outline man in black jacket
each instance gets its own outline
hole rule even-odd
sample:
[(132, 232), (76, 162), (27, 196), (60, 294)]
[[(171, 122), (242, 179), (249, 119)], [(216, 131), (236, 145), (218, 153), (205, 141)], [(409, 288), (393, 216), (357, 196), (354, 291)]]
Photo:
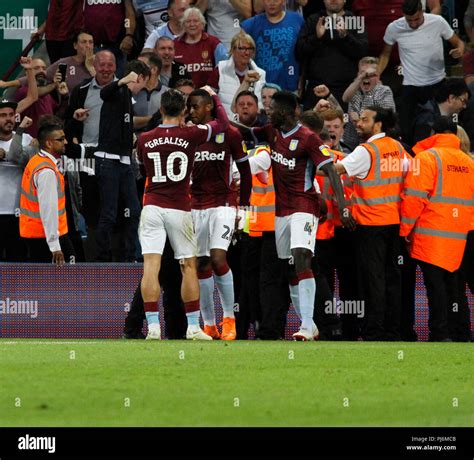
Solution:
[(98, 145), (95, 153), (96, 161), (96, 172), (100, 193), (101, 207), (96, 236), (98, 247), (98, 261), (111, 262), (111, 234), (117, 219), (119, 200), (124, 205), (125, 229), (125, 262), (133, 262), (136, 258), (136, 250), (137, 234), (140, 210), (134, 172), (131, 166), (131, 156), (133, 145), (133, 123), (132, 94), (136, 94), (145, 87), (150, 75), (150, 68), (144, 63), (140, 61), (132, 61), (127, 64), (125, 75), (122, 79), (110, 83), (101, 90), (100, 97), (104, 101), (101, 110)]
[(349, 12), (344, 10), (344, 0), (324, 0), (325, 9), (319, 13), (311, 15), (301, 29), (296, 47), (296, 56), (304, 64), (305, 72), (304, 76), (305, 80), (304, 105), (305, 110), (313, 108), (318, 99), (312, 90), (319, 85), (326, 85), (339, 102), (343, 108), (346, 108), (341, 96), (355, 77), (358, 71), (358, 61), (368, 53), (368, 40), (362, 17), (358, 17)]
[[(97, 147), (99, 136), (99, 130), (101, 111), (103, 102), (100, 96), (101, 89), (115, 79), (116, 64), (114, 55), (110, 52), (104, 50), (96, 53), (93, 64), (96, 74), (94, 78), (86, 79), (72, 90), (69, 100), (69, 105), (65, 115), (65, 130), (69, 145), (74, 145), (74, 139), (79, 142), (92, 147)], [(95, 245), (95, 231), (99, 219), (100, 207), (99, 192), (97, 180), (93, 170), (86, 172), (81, 170), (80, 175), (81, 184), (83, 191), (83, 213), (87, 226), (88, 237), (85, 245), (86, 261), (95, 261), (97, 257), (97, 249)]]

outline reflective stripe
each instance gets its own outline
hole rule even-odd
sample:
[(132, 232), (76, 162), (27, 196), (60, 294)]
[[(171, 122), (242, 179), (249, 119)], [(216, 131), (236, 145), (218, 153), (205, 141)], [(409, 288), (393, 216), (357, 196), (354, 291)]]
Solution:
[(474, 205), (474, 199), (468, 200), (470, 199), (456, 198), (458, 197), (437, 196), (433, 196), (430, 198), (430, 202), (435, 203), (456, 204), (464, 205), (466, 206), (470, 206)]
[[(20, 213), (26, 216), (33, 218), (41, 218), (40, 212), (37, 212), (29, 210), (25, 208), (20, 208)], [(58, 211), (58, 216), (60, 216), (66, 214), (66, 210), (65, 208)]]
[(25, 208), (20, 208), (20, 214), (33, 218), (41, 218), (40, 213), (38, 212), (31, 211)]
[(30, 201), (37, 203), (38, 201), (38, 200), (37, 196), (30, 194), (23, 189), (20, 190), (21, 195), (23, 195)]
[[(381, 179), (380, 160), (380, 151), (378, 147), (373, 143), (368, 143), (367, 145), (369, 146), (374, 150), (375, 154), (375, 165), (374, 174), (375, 178), (374, 181), (377, 181)], [(371, 182), (373, 181), (368, 181)], [(358, 184), (361, 185), (363, 184)]]
[(261, 193), (263, 194), (276, 191), (275, 190), (274, 185), (271, 185), (267, 187), (252, 186), (252, 192), (255, 193)]
[(376, 205), (389, 203), (393, 203), (401, 201), (401, 199), (399, 195), (394, 195), (396, 196), (386, 196), (378, 198), (366, 199), (365, 199), (358, 197), (354, 197), (353, 199), (355, 204), (371, 206), (372, 205)]
[(465, 240), (467, 239), (467, 233), (455, 232), (438, 230), (434, 229), (415, 227), (414, 232), (415, 233), (433, 236), (448, 238), (452, 239)]
[(440, 157), (437, 151), (433, 149), (430, 149), (426, 151), (430, 153), (435, 157), (437, 164), (438, 170), (437, 183), (436, 188), (435, 195), (441, 196), (442, 194), (443, 175), (442, 162)]
[(401, 176), (395, 176), (387, 178), (381, 179), (365, 180), (361, 180), (359, 184), (362, 187), (366, 187), (383, 185), (387, 185), (397, 183), (402, 183), (403, 181), (403, 177)]
[(415, 224), (417, 220), (418, 219), (413, 218), (409, 218), (401, 216), (401, 223), (410, 224)]
[(275, 206), (273, 205), (267, 205), (265, 206), (254, 206), (253, 208), (254, 212), (275, 212)]
[(410, 188), (405, 188), (404, 191), (405, 195), (410, 196), (412, 196), (420, 198), (428, 198), (428, 192), (418, 190)]

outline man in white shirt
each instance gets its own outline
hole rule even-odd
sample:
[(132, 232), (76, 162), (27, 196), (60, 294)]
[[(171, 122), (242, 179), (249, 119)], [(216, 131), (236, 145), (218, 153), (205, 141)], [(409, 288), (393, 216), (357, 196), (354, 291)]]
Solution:
[(76, 255), (67, 234), (68, 230), (66, 213), (64, 176), (60, 169), (61, 157), (65, 152), (66, 138), (62, 126), (58, 123), (40, 124), (38, 135), (40, 146), (40, 152), (32, 157), (26, 166), (22, 181), (22, 195), (20, 201), (20, 235), (26, 239), (29, 250), (29, 257), (32, 262), (48, 262), (52, 260), (55, 265), (63, 265), (65, 261)]
[(446, 76), (443, 47), (443, 40), (448, 41), (453, 47), (449, 53), (455, 59), (461, 58), (464, 53), (465, 44), (454, 32), (445, 19), (438, 15), (424, 13), (421, 0), (405, 0), (402, 8), (404, 16), (389, 24), (386, 30), (384, 38), (385, 45), (381, 55), (378, 70), (379, 76), (384, 71), (389, 61), (393, 46), (397, 43), (403, 72), (403, 84), (399, 112), (400, 124), (403, 140), (407, 143), (412, 144), (411, 125), (416, 112), (417, 104), (423, 104), (433, 97), (438, 87)]
[(335, 164), (336, 172), (355, 177), (352, 200), (352, 212), (358, 224), (356, 235), (357, 276), (359, 284), (359, 294), (364, 303), (364, 317), (362, 329), (363, 340), (400, 340), (401, 282), (401, 268), (398, 261), (401, 251), (399, 238), (401, 193), (404, 175), (409, 165), (408, 155), (400, 143), (386, 134), (395, 127), (396, 119), (393, 111), (378, 107), (372, 106), (362, 111), (357, 126), (358, 136), (366, 141), (350, 154)]

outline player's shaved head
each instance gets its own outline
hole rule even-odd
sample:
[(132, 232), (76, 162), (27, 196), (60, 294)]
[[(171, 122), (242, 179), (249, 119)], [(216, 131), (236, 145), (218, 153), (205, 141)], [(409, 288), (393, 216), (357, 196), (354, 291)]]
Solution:
[(174, 89), (170, 89), (163, 93), (161, 100), (161, 106), (162, 114), (166, 116), (172, 117), (176, 117), (180, 115), (184, 110), (186, 106), (185, 98), (183, 94), (179, 91)]
[(292, 123), (296, 116), (296, 110), (298, 105), (296, 97), (294, 94), (288, 91), (279, 91), (273, 95), (269, 109), (269, 114), (272, 125), (278, 129), (289, 123), (292, 124)]
[(203, 98), (205, 103), (208, 104), (213, 104), (213, 99), (212, 97), (206, 90), (202, 89), (197, 89), (190, 93), (188, 97), (190, 98), (194, 96)]
[(296, 96), (292, 92), (288, 91), (279, 91), (274, 94), (272, 98), (275, 104), (286, 111), (292, 113), (294, 113), (298, 105)]
[(213, 118), (212, 114), (214, 106), (214, 103), (212, 98), (208, 92), (202, 89), (198, 89), (190, 93), (187, 100), (187, 107), (190, 119), (195, 124), (203, 124), (208, 122)]

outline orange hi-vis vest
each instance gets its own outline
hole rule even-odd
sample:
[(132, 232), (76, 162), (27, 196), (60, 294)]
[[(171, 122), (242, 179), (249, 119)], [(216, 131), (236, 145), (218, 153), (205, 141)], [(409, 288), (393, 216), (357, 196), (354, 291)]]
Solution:
[[(339, 211), (333, 190), (329, 180), (326, 176), (318, 176), (317, 174), (316, 179), (320, 188), (322, 196), (325, 199), (328, 210), (327, 218), (325, 222), (318, 224), (316, 239), (324, 240), (334, 237), (334, 232), (335, 226), (341, 226)], [(343, 187), (346, 207), (350, 208), (351, 204), (352, 187), (352, 183), (346, 175), (341, 175), (341, 179), (343, 182)], [(346, 156), (341, 152), (331, 149), (327, 149), (334, 161), (334, 163), (343, 159)]]
[(411, 257), (453, 272), (459, 268), (462, 260), (474, 210), (474, 161), (460, 149), (460, 140), (453, 134), (438, 134), (427, 139), (432, 141), (432, 148), (417, 154), (416, 159), (419, 163), (419, 174), (409, 171), (405, 180), (405, 185), (402, 196), (400, 236), (409, 236), (409, 250)]
[(361, 145), (367, 149), (371, 157), (371, 167), (365, 179), (354, 178), (352, 201), (352, 213), (356, 221), (361, 225), (375, 226), (396, 224), (400, 224), (400, 206), (401, 200), (400, 195), (403, 185), (403, 161), (409, 157), (402, 145), (394, 139), (386, 136)]
[(47, 168), (51, 169), (55, 172), (57, 179), (58, 205), (58, 221), (59, 236), (62, 236), (68, 232), (66, 209), (65, 186), (63, 176), (55, 163), (47, 156), (40, 153), (33, 156), (28, 163), (24, 171), (21, 185), (20, 208), (20, 215), (19, 219), (20, 227), (20, 235), (25, 238), (45, 238), (46, 236), (40, 214), (40, 210), (37, 189), (34, 183), (34, 175), (41, 170)]
[[(250, 200), (251, 211), (249, 213), (249, 236), (261, 236), (264, 231), (275, 232), (275, 191), (271, 167), (268, 171), (268, 179), (266, 183), (262, 182), (256, 175), (252, 175), (252, 190)], [(264, 152), (270, 153), (269, 147), (265, 145), (261, 145), (254, 148), (254, 155)]]

